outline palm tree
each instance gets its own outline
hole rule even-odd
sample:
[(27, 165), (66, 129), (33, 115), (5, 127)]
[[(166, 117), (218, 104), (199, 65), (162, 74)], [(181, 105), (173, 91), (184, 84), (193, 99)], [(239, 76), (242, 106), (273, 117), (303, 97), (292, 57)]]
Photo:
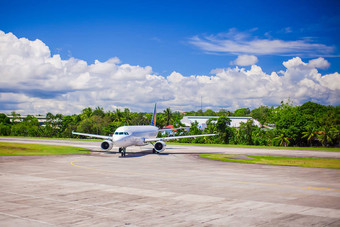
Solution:
[(116, 109), (115, 114), (115, 121), (120, 122), (122, 119), (122, 111), (121, 113), (120, 109)]
[(310, 145), (311, 147), (312, 145), (312, 141), (316, 139), (314, 138), (317, 138), (318, 133), (318, 129), (317, 131), (314, 127), (310, 126), (307, 126), (306, 129), (306, 131), (301, 133), (303, 134), (302, 138), (307, 138), (308, 145), (309, 143)]
[(123, 114), (123, 116), (124, 124), (129, 125), (130, 125), (131, 121), (131, 115), (130, 117), (131, 113), (130, 110), (127, 108), (125, 108)]
[(169, 106), (168, 108), (164, 110), (164, 112), (166, 120), (166, 125), (169, 125), (172, 118), (172, 112)]
[(289, 139), (285, 134), (286, 133), (281, 133), (276, 137), (275, 136), (274, 141), (278, 141), (278, 143), (280, 146), (284, 146), (286, 147), (288, 146), (290, 142)]
[(332, 145), (334, 143), (333, 141), (337, 139), (339, 136), (339, 130), (338, 130), (334, 127), (330, 128), (324, 128), (324, 131), (319, 132), (319, 133), (318, 137), (322, 144), (324, 146), (328, 145)]

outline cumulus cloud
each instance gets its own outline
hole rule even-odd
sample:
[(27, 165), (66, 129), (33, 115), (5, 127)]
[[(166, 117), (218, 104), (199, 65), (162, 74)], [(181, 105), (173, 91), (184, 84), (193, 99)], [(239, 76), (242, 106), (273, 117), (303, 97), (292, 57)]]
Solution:
[(239, 55), (236, 60), (231, 62), (232, 65), (245, 66), (253, 65), (257, 63), (258, 62), (258, 58), (256, 56), (252, 55)]
[(328, 61), (323, 58), (317, 58), (305, 63), (299, 56), (282, 63), (287, 69), (276, 73), (267, 74), (254, 62), (249, 61), (252, 57), (246, 56), (244, 61), (253, 66), (248, 70), (238, 67), (246, 64), (240, 60), (235, 68), (212, 69), (212, 75), (194, 75), (186, 77), (179, 72), (173, 72), (169, 75), (163, 76), (154, 74), (150, 66), (143, 67), (120, 63), (119, 58), (115, 57), (103, 62), (97, 60), (91, 64), (79, 59), (72, 58), (65, 60), (61, 59), (59, 55), (52, 55), (48, 47), (40, 40), (31, 41), (24, 38), (18, 38), (11, 33), (0, 32), (0, 73), (1, 77), (0, 90), (0, 111), (10, 112), (14, 110), (20, 113), (28, 114), (53, 112), (66, 114), (79, 113), (83, 108), (100, 106), (107, 110), (111, 110), (117, 107), (128, 107), (135, 111), (151, 111), (153, 103), (158, 102), (161, 108), (170, 107), (174, 110), (193, 110), (200, 106), (201, 96), (205, 106), (213, 109), (226, 108), (232, 110), (242, 107), (254, 108), (263, 105), (279, 105), (281, 101), (290, 98), (297, 105), (309, 100), (329, 105), (340, 105), (340, 74), (336, 72), (332, 74), (322, 75), (317, 70), (329, 67)]
[(310, 60), (309, 63), (310, 66), (313, 67), (321, 69), (325, 69), (329, 68), (330, 64), (328, 61), (323, 58), (319, 57), (320, 58)]
[(262, 39), (254, 37), (250, 37), (250, 34), (239, 32), (234, 29), (230, 29), (228, 33), (222, 33), (215, 35), (195, 36), (190, 38), (189, 43), (205, 51), (212, 52), (238, 54), (236, 55), (244, 54), (267, 55), (285, 55), (287, 56), (302, 55), (311, 57), (316, 56), (323, 56), (328, 55), (334, 52), (334, 47), (318, 43), (311, 43), (309, 39), (296, 40), (292, 41), (288, 41), (277, 39)]

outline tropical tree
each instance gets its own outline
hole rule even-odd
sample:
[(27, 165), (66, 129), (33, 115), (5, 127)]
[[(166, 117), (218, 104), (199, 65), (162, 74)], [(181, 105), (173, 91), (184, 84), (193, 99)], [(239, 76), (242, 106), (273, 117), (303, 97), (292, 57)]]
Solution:
[(6, 136), (10, 135), (11, 131), (11, 125), (10, 118), (8, 118), (6, 114), (0, 113), (0, 135), (5, 136)]
[(239, 142), (243, 144), (250, 145), (254, 144), (253, 143), (252, 137), (253, 135), (253, 131), (257, 128), (254, 124), (254, 123), (252, 119), (248, 119), (246, 123), (242, 122), (241, 121), (240, 126), (238, 130)]
[(216, 116), (216, 114), (213, 110), (209, 109), (204, 112), (204, 116)]
[(123, 118), (123, 114), (120, 109), (116, 109), (115, 112), (114, 117), (114, 121), (119, 122), (121, 122)]
[(254, 145), (264, 145), (264, 146), (268, 145), (269, 141), (268, 131), (263, 130), (263, 128), (260, 128), (256, 127), (256, 129), (252, 131), (252, 140)]
[(335, 145), (334, 144), (339, 141), (337, 141), (339, 138), (339, 130), (337, 128), (333, 127), (331, 128), (325, 127), (323, 131), (320, 131), (318, 137), (323, 146)]
[(219, 135), (220, 141), (221, 143), (228, 144), (229, 142), (229, 140), (232, 135), (232, 131), (230, 127), (229, 126), (231, 122), (231, 121), (228, 117), (224, 116), (220, 116), (217, 120), (216, 127), (216, 129)]
[(59, 134), (63, 125), (62, 122), (63, 118), (64, 117), (60, 114), (53, 115), (52, 113), (47, 113), (46, 116), (45, 126), (43, 130), (44, 134), (44, 136), (51, 137), (59, 136), (61, 134)]
[(22, 116), (14, 111), (12, 111), (11, 114), (12, 118), (12, 122), (15, 123), (20, 122), (20, 117)]
[(150, 123), (150, 121), (146, 115), (147, 114), (141, 113), (137, 113), (131, 120), (131, 125), (149, 125)]
[(276, 143), (276, 145), (282, 146), (286, 146), (285, 147), (289, 145), (290, 144), (290, 140), (289, 139), (284, 131), (280, 131), (276, 137), (274, 139), (274, 143)]
[(60, 136), (63, 137), (70, 138), (68, 137), (73, 137), (72, 131), (76, 131), (77, 130), (77, 126), (78, 124), (81, 120), (80, 115), (68, 115), (63, 117), (60, 130)]
[(172, 118), (172, 112), (170, 108), (166, 108), (164, 111), (166, 123), (166, 125), (170, 125), (170, 122)]
[(261, 107), (252, 110), (251, 112), (251, 116), (255, 119), (259, 121), (261, 125), (262, 126), (266, 124), (268, 124), (271, 113), (273, 108), (270, 108), (266, 106), (259, 106)]
[(87, 118), (91, 117), (93, 111), (91, 107), (86, 107), (88, 108), (83, 109), (81, 114), (80, 115), (81, 119), (83, 120)]
[(39, 125), (38, 119), (35, 117), (31, 115), (27, 115), (27, 117), (21, 122), (19, 122), (15, 124), (11, 127), (11, 135), (18, 136), (28, 136), (33, 137), (40, 136)]
[(302, 132), (302, 138), (305, 138), (306, 139), (308, 144), (311, 146), (312, 146), (312, 142), (316, 139), (317, 139), (318, 134), (318, 130), (313, 127), (314, 126), (308, 125), (307, 125), (304, 132)]
[(220, 109), (217, 114), (219, 116), (230, 116), (231, 114), (231, 112), (224, 109)]
[(235, 110), (234, 115), (237, 116), (246, 116), (250, 114), (250, 109), (248, 108), (243, 108)]
[(98, 116), (102, 118), (106, 115), (105, 114), (103, 108), (98, 106), (99, 107), (95, 107), (97, 108), (91, 113), (91, 116), (95, 116), (93, 115)]
[(131, 123), (131, 113), (129, 109), (130, 108), (125, 108), (123, 114), (123, 120), (125, 124), (126, 125), (130, 125)]

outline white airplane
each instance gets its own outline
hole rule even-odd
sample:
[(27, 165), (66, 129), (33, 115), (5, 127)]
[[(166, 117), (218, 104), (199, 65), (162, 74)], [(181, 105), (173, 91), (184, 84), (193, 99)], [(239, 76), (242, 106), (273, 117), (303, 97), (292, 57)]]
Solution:
[(84, 133), (72, 132), (72, 134), (105, 139), (101, 144), (101, 148), (106, 151), (111, 150), (114, 145), (118, 147), (122, 157), (126, 155), (126, 148), (130, 146), (144, 146), (150, 143), (154, 146), (153, 153), (158, 153), (164, 151), (166, 147), (165, 141), (176, 139), (187, 138), (192, 138), (206, 136), (213, 136), (218, 134), (206, 134), (196, 135), (180, 136), (176, 136), (156, 138), (159, 131), (161, 131), (156, 125), (156, 103), (152, 119), (151, 125), (137, 126), (124, 126), (117, 128), (117, 129), (112, 136), (108, 136)]

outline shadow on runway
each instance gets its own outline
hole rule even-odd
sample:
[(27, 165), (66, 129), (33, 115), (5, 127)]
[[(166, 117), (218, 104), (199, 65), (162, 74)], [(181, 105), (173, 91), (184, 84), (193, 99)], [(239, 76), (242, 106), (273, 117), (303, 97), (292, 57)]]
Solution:
[[(145, 150), (137, 152), (126, 152), (126, 156), (122, 157), (119, 152), (111, 151), (92, 150), (91, 153), (97, 154), (114, 155), (119, 155), (119, 158), (135, 158), (142, 157), (150, 155), (164, 156), (175, 155), (192, 155), (207, 154), (203, 152), (169, 152), (153, 153), (153, 151), (151, 150)], [(170, 150), (175, 149), (177, 148), (168, 148), (165, 150)]]
[(165, 153), (153, 153), (151, 149), (150, 151), (136, 152), (128, 152), (127, 151), (126, 156), (122, 157), (123, 156), (119, 156), (119, 158), (136, 158), (151, 155), (163, 156), (180, 155), (192, 155), (207, 154), (205, 153), (195, 153), (189, 152), (191, 153), (183, 152)]

